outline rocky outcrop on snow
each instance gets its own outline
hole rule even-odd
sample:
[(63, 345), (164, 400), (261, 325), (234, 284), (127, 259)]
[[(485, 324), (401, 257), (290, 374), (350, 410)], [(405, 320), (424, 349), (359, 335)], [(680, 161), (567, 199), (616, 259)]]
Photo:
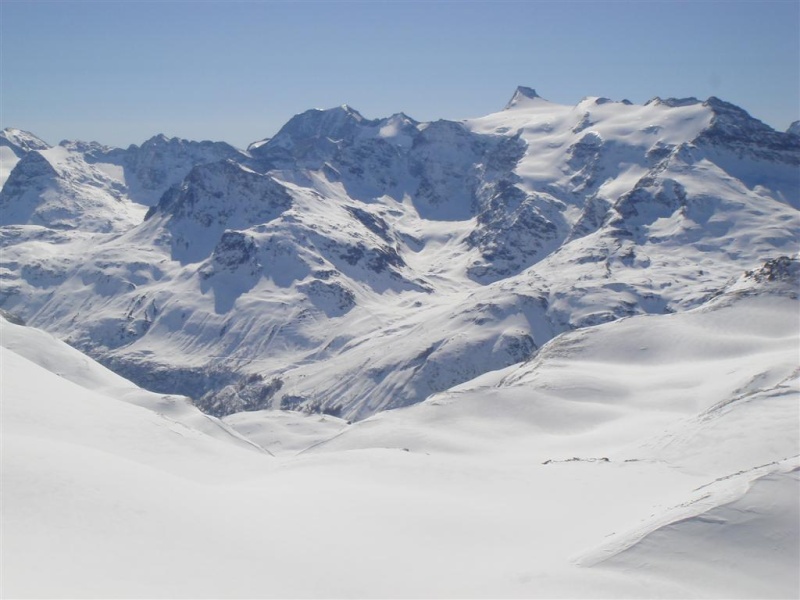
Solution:
[[(208, 256), (224, 231), (230, 229), (245, 229), (257, 225), (265, 225), (275, 219), (291, 206), (291, 199), (285, 188), (271, 177), (254, 172), (232, 161), (224, 161), (196, 167), (187, 175), (181, 186), (172, 188), (163, 195), (158, 205), (148, 211), (146, 219), (158, 220), (160, 226), (171, 234), (171, 254), (173, 258), (182, 262), (197, 262)], [(219, 202), (223, 198), (231, 200), (226, 202)]]
[(512, 97), (506, 105), (505, 110), (514, 108), (529, 101), (541, 98), (533, 88), (522, 86), (518, 86)]
[(11, 172), (19, 162), (28, 152), (48, 149), (49, 145), (31, 133), (17, 129), (8, 128), (0, 131), (0, 189), (3, 187)]
[(752, 117), (742, 108), (712, 96), (703, 105), (712, 109), (714, 115), (710, 127), (706, 128), (693, 142), (698, 145), (722, 146), (741, 155), (746, 154), (757, 158), (775, 162), (784, 162), (791, 165), (800, 165), (800, 141), (794, 136), (773, 130), (771, 127)]
[(151, 206), (156, 204), (165, 191), (171, 187), (180, 183), (194, 166), (226, 160), (241, 160), (245, 157), (242, 152), (224, 142), (203, 141), (199, 142), (167, 137), (161, 134), (147, 140), (140, 146), (130, 145), (121, 157), (120, 164), (124, 167), (131, 197), (137, 202)]
[(45, 150), (51, 147), (47, 143), (29, 132), (12, 128), (6, 128), (0, 132), (0, 147), (6, 147), (11, 149), (18, 158), (28, 152), (38, 150)]

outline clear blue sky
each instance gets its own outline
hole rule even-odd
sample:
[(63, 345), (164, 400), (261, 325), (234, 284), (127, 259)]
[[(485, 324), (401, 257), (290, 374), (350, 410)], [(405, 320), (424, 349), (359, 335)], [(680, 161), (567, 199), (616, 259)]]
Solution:
[(419, 120), (468, 118), (500, 110), (518, 85), (529, 85), (550, 100), (571, 105), (588, 95), (643, 102), (654, 96), (717, 96), (740, 105), (755, 116), (781, 131), (800, 116), (800, 1), (635, 2), (566, 1), (422, 2), (266, 2), (24, 1), (0, 0), (0, 126), (27, 129), (53, 144), (65, 138), (91, 140), (122, 146), (141, 142), (158, 132), (193, 139), (221, 139), (241, 147), (272, 134), (293, 115), (313, 107), (325, 108), (347, 103), (371, 119), (402, 111)]

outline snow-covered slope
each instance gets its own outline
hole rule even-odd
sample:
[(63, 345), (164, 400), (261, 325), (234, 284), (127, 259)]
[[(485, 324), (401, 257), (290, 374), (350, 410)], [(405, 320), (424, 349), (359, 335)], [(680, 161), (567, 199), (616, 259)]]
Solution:
[[(707, 470), (716, 476), (742, 466), (751, 467), (792, 456), (800, 443), (796, 432), (798, 364), (800, 261), (783, 257), (743, 275), (721, 293), (693, 310), (675, 314), (641, 315), (557, 335), (526, 361), (485, 375), (435, 396), (403, 411), (386, 411), (356, 424), (316, 450), (357, 448), (366, 446), (401, 447), (417, 451), (488, 452), (502, 438), (504, 449), (517, 442), (530, 452), (543, 443), (550, 454), (560, 442), (588, 455), (625, 459), (651, 459), (655, 454), (677, 466)], [(462, 429), (467, 447), (449, 446), (447, 436)], [(583, 450), (574, 442), (585, 437), (592, 450)], [(733, 437), (721, 424), (742, 429)], [(538, 454), (542, 461), (570, 457)], [(598, 445), (594, 437), (602, 437), (604, 445)]]
[[(60, 378), (64, 380), (63, 386), (73, 396), (83, 393), (93, 397), (106, 397), (109, 403), (124, 402), (148, 409), (158, 414), (177, 432), (182, 427), (191, 429), (195, 432), (252, 450), (263, 452), (262, 448), (246, 439), (214, 417), (203, 413), (192, 404), (189, 398), (157, 394), (143, 389), (103, 367), (78, 351), (43, 331), (8, 321), (3, 314), (0, 318), (0, 345), (4, 350), (17, 356), (8, 359), (12, 363), (3, 362), (4, 376), (11, 377), (13, 368), (10, 364), (28, 361), (36, 366), (27, 366), (26, 370), (38, 371), (43, 370)], [(21, 378), (20, 382), (24, 388), (25, 378)], [(29, 378), (32, 388), (34, 382)], [(41, 408), (34, 409), (43, 412)]]
[(800, 392), (797, 379), (799, 262), (781, 258), (732, 281), (720, 295), (683, 314), (641, 315), (558, 335), (528, 361), (482, 377), (411, 407), (381, 413), (351, 425), (331, 418), (326, 441), (322, 423), (295, 413), (264, 411), (226, 417), (225, 422), (282, 451), (274, 458), (232, 437), (211, 437), (193, 425), (119, 399), (135, 388), (42, 332), (2, 322), (2, 427), (3, 595), (10, 597), (441, 597), (742, 598), (793, 597), (798, 589), (798, 503)]
[[(632, 546), (604, 563), (605, 568), (618, 572), (655, 576), (662, 580), (670, 578), (674, 573), (681, 572), (683, 595), (696, 597), (722, 595), (758, 598), (795, 596), (800, 588), (800, 578), (796, 566), (800, 560), (798, 545), (800, 533), (797, 499), (800, 492), (800, 468), (794, 463), (785, 463), (760, 471), (758, 477), (746, 482), (738, 482), (739, 488), (723, 503), (710, 508), (706, 489), (690, 503), (691, 516), (678, 512), (670, 515), (671, 522), (663, 524)], [(705, 556), (715, 556), (714, 562), (690, 559), (686, 554), (687, 547)], [(724, 567), (728, 590), (720, 590), (721, 566)], [(735, 586), (737, 592), (727, 591)]]
[[(525, 518), (514, 527), (530, 527), (530, 539), (546, 540), (549, 552), (533, 550), (531, 581), (544, 581), (542, 588), (530, 594), (605, 597), (602, 587), (591, 593), (550, 586), (569, 561), (608, 574), (624, 575), (631, 581), (653, 578), (660, 583), (646, 594), (688, 597), (792, 597), (799, 586), (800, 533), (797, 497), (800, 487), (800, 378), (799, 263), (784, 258), (743, 276), (721, 295), (684, 314), (638, 316), (557, 336), (526, 363), (484, 376), (406, 409), (381, 413), (352, 426), (306, 453), (334, 454), (373, 448), (391, 448), (425, 456), (446, 456), (482, 463), (501, 472), (480, 482), (488, 487), (526, 471), (531, 487)], [(571, 485), (580, 485), (583, 501), (573, 498)], [(613, 492), (607, 487), (612, 481), (627, 482)], [(593, 509), (599, 510), (591, 524), (583, 521)], [(610, 506), (627, 509), (616, 516)], [(537, 520), (541, 509), (548, 522)]]
[(14, 130), (6, 130), (3, 147), (16, 153), (17, 160), (8, 163), (11, 168), (0, 193), (0, 225), (39, 225), (58, 230), (75, 229), (101, 233), (123, 231), (141, 222), (147, 207), (154, 204), (168, 188), (180, 182), (195, 165), (245, 155), (227, 144), (208, 142), (191, 142), (159, 135), (147, 141), (140, 147), (133, 145), (124, 150), (107, 147), (97, 143), (63, 141), (56, 147), (51, 148), (33, 136)]
[(100, 163), (109, 163), (122, 168), (130, 197), (138, 203), (150, 206), (156, 204), (166, 190), (180, 183), (193, 167), (226, 159), (243, 159), (245, 154), (226, 143), (206, 141), (197, 142), (178, 138), (169, 138), (161, 133), (145, 141), (141, 146), (131, 145), (126, 150), (108, 149), (91, 153), (91, 160)]
[[(346, 106), (297, 114), (273, 138), (251, 145), (248, 155), (155, 138), (142, 146), (162, 149), (138, 153), (158, 164), (178, 165), (144, 181), (181, 183), (167, 190), (136, 225), (142, 209), (129, 178), (140, 172), (125, 152), (72, 143), (52, 150), (70, 157), (95, 189), (109, 210), (76, 211), (76, 231), (57, 230), (55, 219), (38, 218), (53, 204), (33, 183), (69, 180), (51, 175), (45, 149), (29, 161), (44, 173), (34, 178), (19, 163), (0, 195), (3, 211), (0, 305), (61, 337), (138, 383), (164, 393), (187, 394), (205, 410), (218, 415), (269, 408), (298, 409), (360, 420), (383, 409), (414, 404), (481, 374), (521, 362), (559, 333), (634, 315), (679, 312), (697, 307), (742, 274), (770, 259), (798, 252), (800, 137), (774, 131), (739, 108), (716, 99), (655, 99), (643, 106), (591, 97), (572, 107), (549, 103), (529, 88), (519, 88), (505, 110), (471, 121), (420, 123), (403, 114), (372, 120)], [(101, 175), (122, 164), (125, 198), (118, 203)], [(86, 230), (85, 220), (104, 222), (108, 235)]]
[(87, 162), (82, 154), (66, 144), (47, 149), (30, 151), (17, 163), (0, 192), (0, 222), (3, 226), (22, 224), (38, 225), (57, 230), (84, 230), (103, 233), (128, 229), (143, 218), (144, 209), (130, 202), (125, 194), (124, 186), (114, 174), (109, 175), (102, 167)]
[(43, 141), (32, 134), (18, 129), (6, 128), (0, 132), (0, 188), (2, 188), (9, 176), (11, 172), (23, 156), (31, 151), (41, 150), (45, 150), (49, 148), (48, 144)]

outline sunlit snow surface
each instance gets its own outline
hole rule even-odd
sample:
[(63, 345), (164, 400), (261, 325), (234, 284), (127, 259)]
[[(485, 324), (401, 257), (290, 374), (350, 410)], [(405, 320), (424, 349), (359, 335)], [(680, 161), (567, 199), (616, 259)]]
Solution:
[(719, 99), (655, 99), (643, 106), (591, 97), (572, 107), (553, 104), (521, 87), (503, 112), (464, 122), (420, 123), (403, 114), (370, 121), (348, 106), (302, 112), (272, 138), (239, 151), (225, 144), (156, 137), (125, 150), (77, 141), (51, 147), (27, 132), (4, 130), (0, 140), (0, 308), (28, 322), (28, 327), (0, 320), (2, 387), (2, 597), (246, 598), (279, 597), (798, 597), (799, 328), (800, 137), (775, 131)]
[(715, 100), (655, 100), (640, 106), (590, 96), (573, 107), (552, 103), (521, 87), (506, 110), (464, 122), (419, 123), (402, 114), (370, 121), (348, 106), (297, 114), (277, 135), (243, 153), (225, 145), (155, 137), (126, 151), (77, 142), (26, 152), (0, 193), (0, 306), (49, 331), (148, 389), (192, 397), (197, 405), (218, 417), (246, 410), (285, 409), (327, 413), (357, 421), (385, 409), (413, 404), (485, 373), (513, 365), (562, 332), (634, 315), (678, 312), (697, 307), (744, 272), (779, 256), (797, 254), (800, 198), (800, 137), (773, 131), (734, 106)]
[[(727, 293), (686, 314), (636, 317), (555, 337), (533, 360), (489, 375), (411, 407), (382, 413), (352, 426), (336, 419), (269, 412), (235, 415), (218, 424), (175, 406), (178, 401), (141, 391), (42, 332), (2, 321), (3, 596), (9, 597), (737, 597), (793, 597), (798, 592), (798, 406), (798, 304), (792, 282), (757, 283), (745, 278)], [(228, 427), (273, 450), (275, 457), (228, 433)]]

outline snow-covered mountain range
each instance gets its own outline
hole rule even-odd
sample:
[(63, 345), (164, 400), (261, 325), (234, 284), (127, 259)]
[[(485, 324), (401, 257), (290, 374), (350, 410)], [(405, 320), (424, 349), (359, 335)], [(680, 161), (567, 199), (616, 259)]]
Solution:
[(402, 113), (371, 121), (349, 106), (299, 113), (274, 136), (240, 150), (226, 144), (156, 137), (125, 149), (69, 140), (52, 147), (28, 132), (8, 129), (0, 133), (0, 336), (3, 540), (1, 596), (18, 597), (794, 597), (800, 589), (800, 435), (800, 239), (800, 132), (796, 123), (780, 133), (720, 99), (654, 99), (644, 105), (590, 96), (573, 107), (555, 104), (520, 86), (503, 110), (478, 119), (421, 123)]
[(64, 142), (52, 148), (31, 134), (7, 129), (2, 150), (16, 159), (0, 195), (2, 249), (0, 307), (53, 333), (141, 385), (160, 392), (189, 395), (203, 409), (217, 415), (264, 408), (302, 409), (361, 419), (383, 409), (412, 404), (489, 371), (519, 363), (560, 333), (633, 315), (678, 312), (701, 305), (746, 270), (797, 250), (800, 136), (776, 131), (720, 99), (655, 99), (642, 106), (591, 97), (572, 107), (549, 102), (521, 86), (503, 111), (476, 120), (420, 123), (403, 114), (370, 121), (348, 106), (299, 113), (273, 137), (241, 151), (223, 143), (191, 142), (158, 136), (122, 151), (94, 143)]

